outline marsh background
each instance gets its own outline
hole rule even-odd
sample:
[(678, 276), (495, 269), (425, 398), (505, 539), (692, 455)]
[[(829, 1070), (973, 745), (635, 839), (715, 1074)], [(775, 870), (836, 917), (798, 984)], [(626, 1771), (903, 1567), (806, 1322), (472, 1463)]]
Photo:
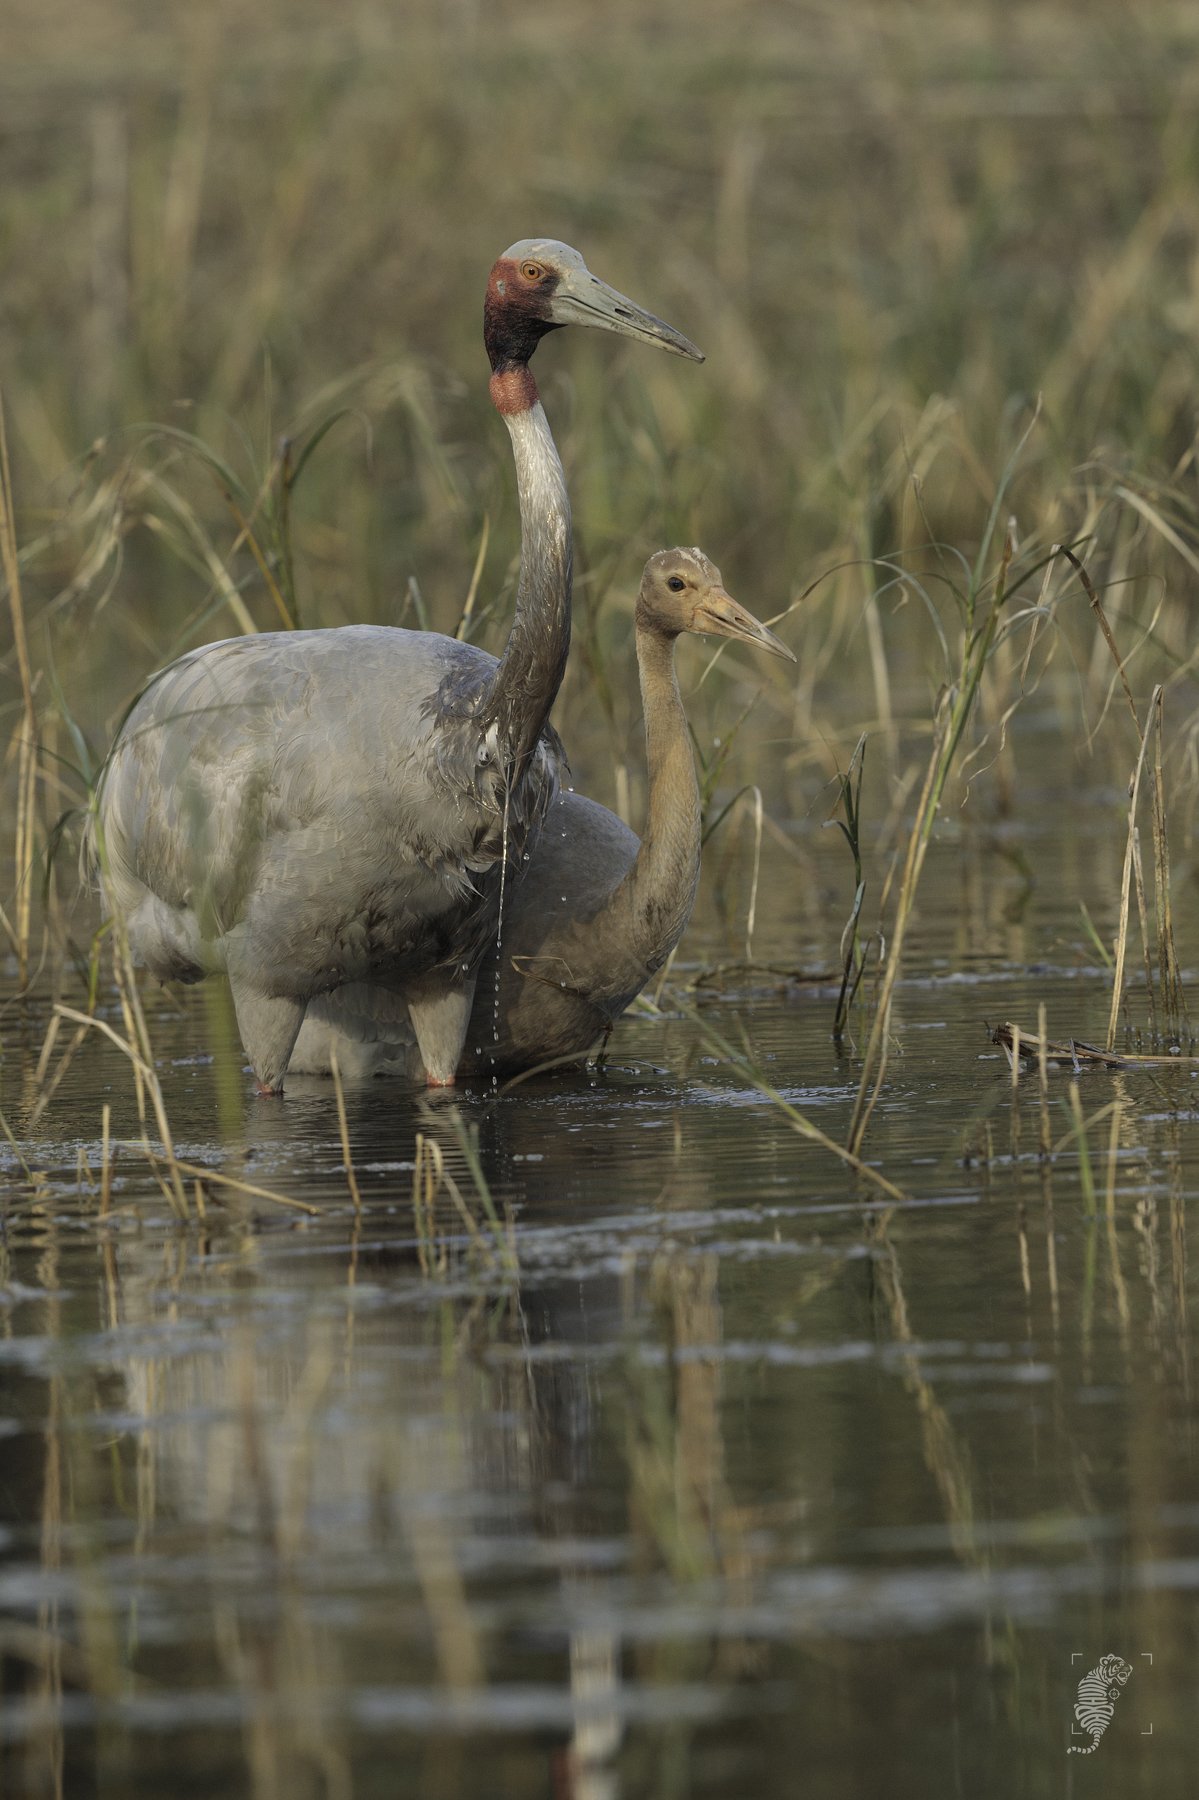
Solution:
[[(1193, 985), (1199, 251), (1199, 16), (1173, 4), (384, 4), (5, 4), (0, 15), (0, 366), (33, 691), (5, 655), (5, 840), (20, 828), (21, 744), (33, 742), (35, 881), (9, 867), (1, 1106), (7, 1127), (0, 1277), (0, 1788), (14, 1794), (647, 1794), (1188, 1792), (1199, 1716), (1189, 1224), (1199, 1149), (1189, 1072), (1052, 1081), (1046, 1160), (1036, 1102), (1014, 1094), (983, 1019), (1103, 1039), (1136, 735), (1085, 591), (1050, 545), (1073, 542), (1101, 596), (1141, 714), (1162, 681), (1176, 927), (1187, 990)], [(302, 1219), (210, 1184), (202, 1218), (176, 1219), (146, 1164), (127, 1057), (87, 1032), (47, 1101), (69, 1031), (41, 1055), (54, 1002), (87, 1010), (95, 907), (76, 887), (70, 825), (44, 891), (45, 854), (143, 677), (195, 641), (282, 621), (456, 624), (498, 649), (512, 605), (519, 533), (507, 443), (488, 401), (479, 323), (486, 268), (512, 239), (552, 234), (704, 346), (703, 369), (566, 333), (538, 352), (537, 375), (569, 475), (578, 544), (574, 651), (557, 712), (580, 788), (638, 822), (644, 796), (630, 616), (642, 559), (660, 544), (698, 542), (800, 655), (795, 677), (687, 644), (679, 653), (713, 824), (697, 918), (655, 1003), (621, 1025), (608, 1069), (436, 1108), (380, 1083), (345, 1097), (363, 1208), (350, 1205), (333, 1096), (317, 1083), (266, 1109), (251, 1102), (218, 990), (144, 995), (158, 1074), (180, 1157), (320, 1207)], [(1024, 621), (995, 647), (943, 806), (905, 955), (890, 1074), (865, 1149), (909, 1201), (881, 1211), (832, 1157), (796, 1136), (791, 1106), (843, 1141), (939, 693), (959, 665), (961, 561), (993, 575), (1010, 514)], [(836, 969), (855, 876), (842, 833), (823, 828), (862, 732), (866, 977), (845, 1044), (830, 1042)], [(1078, 1673), (1114, 1650), (1137, 1670), (1093, 1759), (1065, 1757)], [(436, 1160), (479, 1219), (484, 1192), (511, 1227), (471, 1235)], [(1152, 1035), (1138, 950), (1122, 1025)], [(122, 1024), (103, 947), (96, 1016)], [(299, 474), (281, 511), (281, 441)]]

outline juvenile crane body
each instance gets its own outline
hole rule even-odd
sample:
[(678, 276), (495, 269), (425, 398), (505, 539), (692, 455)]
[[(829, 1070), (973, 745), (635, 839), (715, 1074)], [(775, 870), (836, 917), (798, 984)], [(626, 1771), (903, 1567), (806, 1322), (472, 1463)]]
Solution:
[(230, 639), (193, 651), (153, 678), (127, 718), (104, 770), (86, 854), (99, 871), (106, 908), (123, 916), (134, 954), (159, 978), (195, 981), (223, 969), (230, 980), (243, 1045), (262, 1090), (278, 1090), (311, 1001), (354, 982), (388, 993), (410, 1021), (421, 1068), (432, 1085), (454, 1081), (473, 1001), (478, 959), (496, 932), (502, 857), (518, 872), (557, 790), (562, 750), (547, 721), (564, 669), (570, 638), (571, 518), (563, 471), (528, 362), (542, 336), (564, 324), (590, 324), (702, 360), (691, 342), (592, 276), (575, 250), (548, 239), (513, 244), (491, 271), (483, 315), (493, 400), (511, 435), (520, 507), (522, 552), (514, 621), (501, 659), (440, 634), (364, 626)]
[[(643, 841), (607, 809), (574, 792), (561, 792), (553, 803), (524, 878), (506, 902), (499, 945), (492, 945), (482, 961), (460, 1071), (464, 1073), (510, 1075), (556, 1059), (581, 1058), (596, 1046), (674, 949), (690, 917), (700, 872), (701, 806), (690, 739), (674, 667), (675, 640), (684, 631), (721, 635), (794, 659), (788, 648), (725, 592), (719, 570), (697, 549), (660, 551), (646, 564), (636, 609), (636, 647), (646, 732), (648, 809)], [(292, 1062), (296, 1071), (327, 1072), (333, 1050), (340, 1065), (362, 1074), (391, 1063), (414, 1073), (411, 1029), (391, 997), (361, 986), (349, 986), (312, 1006)]]

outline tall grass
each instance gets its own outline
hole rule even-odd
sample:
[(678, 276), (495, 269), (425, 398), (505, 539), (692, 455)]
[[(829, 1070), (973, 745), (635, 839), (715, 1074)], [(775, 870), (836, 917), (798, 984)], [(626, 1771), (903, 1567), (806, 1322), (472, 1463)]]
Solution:
[[(1013, 706), (1032, 687), (1058, 717), (1065, 760), (1080, 741), (1122, 774), (1123, 750), (1103, 728), (1116, 674), (1078, 583), (1025, 594), (1026, 634), (1003, 633), (992, 580), (1009, 513), (1016, 575), (1058, 543), (1076, 543), (1100, 591), (1123, 673), (1142, 691), (1165, 684), (1184, 748), (1199, 716), (1192, 620), (1199, 537), (1193, 458), (1193, 330), (1199, 307), (1199, 101), (1185, 74), (1199, 28), (1176, 7), (1071, 7), (816, 5), (798, 16), (760, 0), (539, 9), (364, 0), (344, 20), (304, 1), (161, 9), (149, 25), (116, 0), (86, 10), (53, 0), (44, 20), (15, 16), (0, 77), (8, 133), (0, 144), (0, 366), (12, 454), (4, 582), (15, 626), (8, 775), (14, 943), (34, 942), (32, 871), (59, 815), (79, 802), (124, 706), (151, 669), (205, 636), (363, 619), (428, 624), (498, 648), (511, 610), (519, 532), (507, 447), (487, 397), (478, 319), (486, 267), (512, 237), (543, 230), (578, 243), (596, 270), (692, 333), (709, 354), (704, 369), (567, 333), (542, 349), (536, 368), (572, 485), (578, 545), (575, 648), (560, 704), (579, 787), (636, 819), (644, 764), (631, 643), (636, 574), (646, 550), (670, 541), (703, 542), (756, 611), (778, 614), (802, 661), (794, 685), (726, 656), (701, 684), (694, 650), (680, 658), (712, 822), (742, 789), (761, 795), (753, 834), (725, 838), (721, 872), (740, 935), (756, 901), (761, 830), (807, 816), (865, 731), (871, 746), (854, 799), (867, 865), (922, 806), (916, 845), (964, 773), (976, 808), (1019, 808), (1020, 747), (1004, 737)], [(965, 622), (966, 671), (942, 599), (955, 581), (993, 637)], [(1041, 394), (1041, 424), (1009, 469), (1014, 427)], [(847, 913), (824, 919), (830, 960)], [(746, 713), (746, 725), (719, 745), (719, 723)], [(920, 797), (933, 739), (941, 770)]]

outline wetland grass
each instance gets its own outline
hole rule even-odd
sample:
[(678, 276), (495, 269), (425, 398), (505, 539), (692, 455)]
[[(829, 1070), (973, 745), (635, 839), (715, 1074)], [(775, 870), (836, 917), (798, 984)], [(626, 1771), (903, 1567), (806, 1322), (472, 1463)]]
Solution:
[[(382, 0), (297, 44), (293, 13), (271, 0), (238, 24), (214, 16), (203, 57), (167, 8), (132, 56), (153, 106), (77, 63), (73, 34), (28, 41), (0, 155), (0, 234), (20, 275), (0, 299), (0, 382), (9, 437), (0, 468), (0, 561), (13, 627), (5, 804), (15, 850), (3, 922), (25, 984), (37, 966), (35, 880), (64, 782), (82, 804), (114, 725), (151, 670), (208, 635), (405, 618), (495, 647), (510, 613), (519, 534), (481, 367), (471, 299), (484, 266), (511, 229), (549, 222), (619, 273), (652, 268), (662, 311), (691, 323), (710, 355), (702, 380), (685, 388), (671, 368), (606, 369), (584, 349), (546, 380), (575, 502), (578, 638), (559, 706), (569, 723), (576, 784), (623, 814), (638, 816), (636, 685), (630, 680), (634, 576), (644, 550), (696, 537), (720, 546), (760, 610), (793, 619), (801, 665), (793, 686), (714, 658), (696, 678), (682, 665), (703, 784), (707, 885), (725, 921), (729, 951), (716, 966), (750, 965), (763, 916), (782, 915), (841, 973), (830, 1030), (862, 1042), (848, 1150), (858, 1161), (901, 1022), (895, 1009), (924, 862), (951, 795), (966, 826), (1020, 812), (1021, 747), (1007, 734), (1035, 691), (1068, 766), (1082, 720), (1105, 771), (1123, 754), (1106, 722), (1112, 681), (1180, 694), (1183, 746), (1195, 737), (1193, 582), (1199, 568), (1199, 503), (1193, 497), (1194, 105), (1175, 80), (1190, 28), (1168, 7), (1101, 5), (1081, 42), (1071, 8), (1043, 8), (995, 40), (984, 7), (960, 8), (928, 34), (914, 14), (824, 16), (818, 54), (781, 14), (707, 0), (676, 35), (642, 31), (630, 18), (615, 37), (583, 8), (537, 42), (542, 77), (569, 93), (553, 167), (516, 96), (525, 40), (450, 25), (432, 2), (411, 8), (402, 35)], [(1155, 883), (1141, 910), (1168, 1031), (1179, 1021), (1178, 959), (1170, 946), (1164, 743), (1159, 703), (1152, 778)], [(74, 940), (93, 923), (78, 905), (55, 921), (47, 968), (75, 1056), (102, 1022), (95, 1019), (95, 961)], [(839, 787), (854, 869), (849, 906), (823, 893), (795, 829), (822, 803), (823, 782)], [(135, 986), (123, 975), (110, 989), (126, 1026), (121, 1042), (162, 1147), (154, 1154), (176, 1209), (189, 1204), (182, 1165), (174, 1174)], [(655, 99), (663, 82), (695, 81), (703, 103), (666, 138)], [(1047, 68), (1069, 69), (1060, 111), (1030, 118), (1024, 103)], [(50, 94), (78, 91), (94, 111), (94, 131), (75, 133)], [(1139, 896), (1138, 842), (1128, 843), (1118, 950)], [(450, 48), (462, 105), (445, 110), (437, 98)], [(305, 80), (278, 80), (276, 47), (296, 49)], [(1086, 119), (1067, 141), (1072, 81), (1086, 89)], [(1135, 41), (1135, 106), (1113, 72)], [(379, 170), (420, 165), (399, 202)], [(1041, 392), (1041, 421), (1031, 437), (1013, 428)], [(92, 965), (88, 998), (71, 994), (72, 966)], [(38, 1088), (51, 1101), (66, 1064), (41, 1071)], [(997, 62), (984, 84), (972, 74), (982, 49)], [(407, 70), (405, 108), (397, 112), (392, 75)], [(879, 894), (877, 924), (865, 920), (867, 893)]]

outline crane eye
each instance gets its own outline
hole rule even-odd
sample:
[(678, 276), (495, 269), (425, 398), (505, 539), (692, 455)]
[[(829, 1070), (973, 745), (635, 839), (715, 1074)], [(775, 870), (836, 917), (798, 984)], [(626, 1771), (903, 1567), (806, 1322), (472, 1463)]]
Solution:
[(672, 591), (677, 593), (683, 591), (686, 586), (686, 582), (678, 576), (671, 576), (667, 582), (667, 587)]
[(527, 261), (521, 265), (521, 274), (527, 281), (539, 281), (543, 278), (545, 271), (541, 265), (532, 261)]

